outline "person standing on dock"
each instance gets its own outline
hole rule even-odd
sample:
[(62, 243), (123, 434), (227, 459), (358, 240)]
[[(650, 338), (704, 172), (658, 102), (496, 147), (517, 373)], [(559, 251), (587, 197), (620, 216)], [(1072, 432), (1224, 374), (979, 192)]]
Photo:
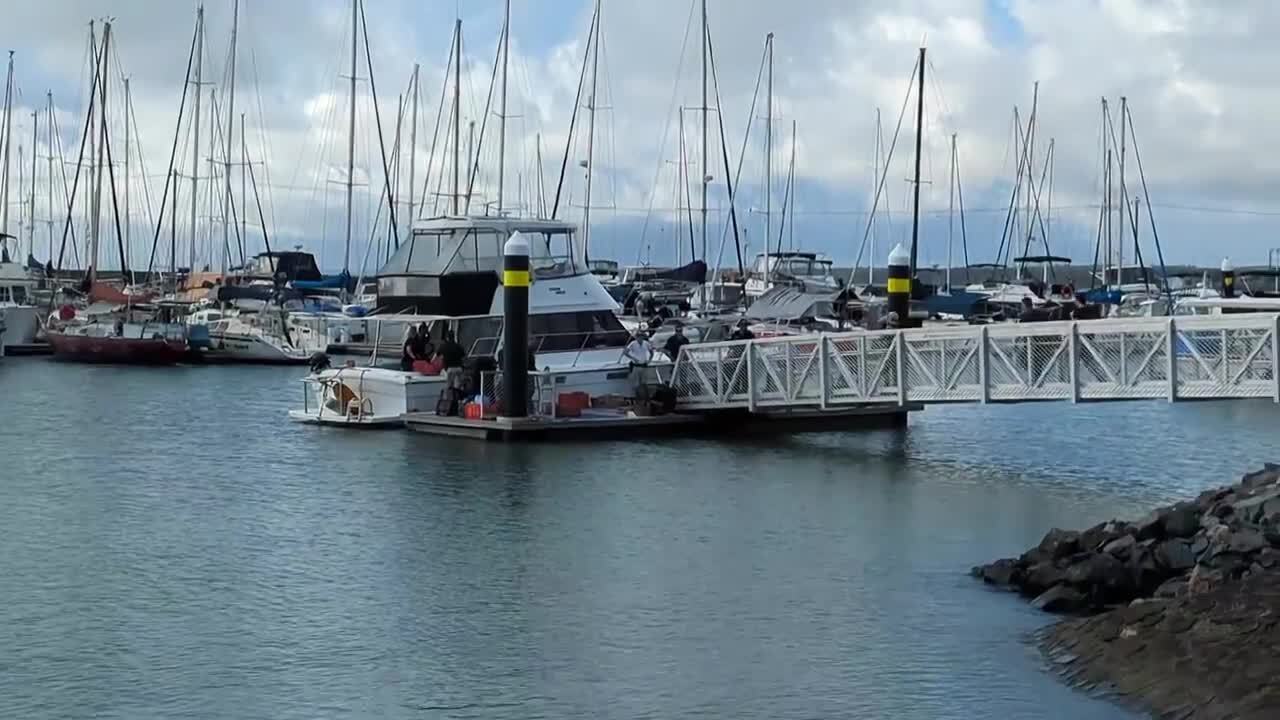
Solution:
[(416, 327), (410, 324), (408, 328), (407, 336), (403, 346), (401, 365), (401, 370), (407, 372), (412, 371), (416, 361), (425, 359), (426, 345), (425, 339), (421, 337)]
[(438, 356), (441, 360), (442, 368), (446, 370), (462, 367), (466, 354), (465, 349), (457, 342), (455, 334), (452, 330), (446, 330), (442, 342), (436, 351)]
[(682, 323), (675, 323), (673, 329), (673, 334), (669, 337), (664, 345), (664, 351), (670, 358), (673, 362), (677, 360), (681, 349), (691, 341), (684, 335)]
[(750, 323), (745, 317), (739, 320), (735, 329), (730, 336), (730, 341), (743, 341), (755, 339), (755, 335), (749, 328)]
[(625, 348), (623, 355), (633, 366), (646, 367), (651, 362), (653, 354), (653, 347), (646, 331), (639, 329)]

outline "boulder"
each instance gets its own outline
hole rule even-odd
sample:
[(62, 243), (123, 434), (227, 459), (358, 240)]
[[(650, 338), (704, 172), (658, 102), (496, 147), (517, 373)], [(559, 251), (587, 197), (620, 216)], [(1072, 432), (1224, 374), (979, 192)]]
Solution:
[(1253, 528), (1243, 527), (1230, 533), (1226, 546), (1227, 551), (1244, 555), (1258, 551), (1269, 546), (1267, 541), (1262, 532)]
[(1190, 548), (1193, 554), (1198, 558), (1209, 548), (1209, 539), (1203, 534), (1194, 537), (1190, 544)]
[(1173, 599), (1186, 595), (1188, 591), (1188, 579), (1180, 577), (1176, 577), (1168, 580), (1163, 583), (1155, 590), (1154, 595), (1157, 598)]
[(1262, 511), (1262, 507), (1273, 500), (1280, 498), (1280, 487), (1260, 493), (1236, 500), (1230, 504), (1233, 514), (1242, 518), (1246, 521), (1253, 521)]
[(1010, 558), (1005, 558), (981, 567), (979, 573), (985, 583), (1006, 587), (1013, 586), (1020, 575), (1020, 570), (1016, 561)]
[(1223, 583), (1223, 573), (1219, 570), (1209, 568), (1198, 564), (1192, 571), (1187, 581), (1187, 592), (1191, 595), (1201, 595), (1212, 591)]
[(1031, 606), (1047, 612), (1060, 613), (1076, 612), (1086, 607), (1086, 597), (1079, 591), (1065, 584), (1059, 584), (1041, 594), (1031, 601)]
[(1253, 489), (1277, 484), (1280, 480), (1280, 465), (1267, 463), (1262, 470), (1247, 474), (1242, 478), (1241, 485), (1246, 488)]
[(1022, 573), (1019, 588), (1023, 594), (1032, 597), (1040, 595), (1054, 586), (1062, 583), (1065, 579), (1065, 572), (1050, 561), (1044, 561), (1029, 567)]
[(1103, 551), (1120, 558), (1127, 557), (1132, 550), (1137, 544), (1137, 540), (1131, 535), (1126, 535), (1106, 543), (1103, 548)]
[(1136, 532), (1137, 540), (1157, 539), (1161, 537), (1163, 532), (1163, 527), (1164, 513), (1168, 510), (1163, 508), (1153, 511), (1137, 522), (1135, 526)]
[(1180, 539), (1168, 539), (1158, 545), (1155, 552), (1155, 559), (1159, 566), (1173, 573), (1181, 573), (1194, 567), (1196, 563), (1196, 555), (1193, 551), (1191, 543)]
[(1185, 538), (1193, 536), (1200, 528), (1200, 510), (1192, 503), (1180, 503), (1167, 513), (1162, 519), (1163, 532), (1166, 537), (1177, 538)]
[(1044, 537), (1036, 548), (1041, 558), (1056, 561), (1067, 557), (1079, 551), (1080, 532), (1052, 528)]
[(1276, 526), (1280, 524), (1280, 498), (1274, 498), (1265, 502), (1262, 506), (1257, 518), (1258, 523)]
[(1065, 582), (1088, 593), (1092, 597), (1103, 603), (1126, 601), (1131, 599), (1134, 592), (1134, 578), (1123, 563), (1109, 554), (1103, 553), (1092, 556), (1069, 567), (1066, 572)]
[(1129, 524), (1113, 520), (1093, 526), (1079, 534), (1078, 545), (1081, 551), (1089, 553), (1097, 551), (1110, 542), (1130, 533), (1133, 529)]

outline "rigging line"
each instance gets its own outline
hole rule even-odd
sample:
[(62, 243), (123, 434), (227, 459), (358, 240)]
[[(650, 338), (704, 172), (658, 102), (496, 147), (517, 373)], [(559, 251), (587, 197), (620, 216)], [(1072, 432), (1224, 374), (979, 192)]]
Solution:
[(274, 276), (274, 260), (270, 254), (272, 250), (265, 218), (253, 168), (254, 163), (249, 163), (247, 167), (260, 221), (262, 226), (264, 245), (267, 252), (271, 269)]
[(968, 252), (964, 202), (960, 168), (961, 164), (958, 158), (958, 149), (954, 168), (956, 188), (960, 215), (960, 224), (963, 256), (965, 267), (965, 282), (967, 286), (970, 282), (969, 269), (970, 261)]
[(1172, 291), (1168, 286), (1168, 274), (1156, 225), (1150, 201), (1148, 187), (1141, 159), (1132, 118), (1132, 111), (1128, 112), (1128, 121), (1131, 140), (1143, 190), (1143, 194), (1145, 199), (1158, 259), (1160, 264), (1166, 290), (1169, 295), (1170, 302), (1172, 300)]
[[(490, 85), (482, 117), (480, 132), (474, 151), (474, 158), (469, 158), (469, 162), (474, 162), (469, 171), (467, 194), (464, 214), (469, 214), (471, 201), (479, 171), (484, 138), (491, 114), (493, 97), (496, 87), (499, 64), (498, 59), (501, 55), (503, 46), (502, 39), (500, 39), (493, 64)], [(503, 36), (509, 31), (509, 27), (504, 27)], [(487, 216), (488, 208), (486, 204), (485, 212)]]
[[(270, 134), (266, 129), (266, 116), (262, 100), (261, 85), (256, 55), (255, 43), (249, 43), (250, 49), (250, 63), (253, 76), (253, 85), (259, 120), (258, 131), (258, 140), (262, 147), (261, 153), (267, 201), (267, 210), (271, 220), (271, 226), (273, 233), (277, 224), (275, 213), (275, 204), (269, 172), (269, 159), (275, 157), (270, 139)], [(267, 233), (265, 221), (263, 221), (264, 239)]]
[[(908, 86), (908, 90), (905, 96), (893, 137), (885, 157), (885, 161), (873, 200), (873, 204), (868, 214), (868, 221), (865, 227), (861, 245), (853, 267), (850, 272), (848, 285), (853, 286), (855, 278), (855, 274), (866, 251), (872, 227), (872, 219), (879, 207), (879, 202), (886, 185), (889, 169), (889, 165), (895, 149), (913, 90), (915, 74), (919, 68), (919, 58), (913, 64)], [(875, 259), (868, 258), (869, 266)]]
[[(163, 218), (163, 210), (168, 201), (181, 131), (183, 117), (190, 85), (191, 75), (195, 55), (198, 27), (193, 33), (192, 41), (178, 113), (166, 180), (161, 200), (161, 216), (156, 225), (151, 251), (147, 266), (147, 275), (151, 273), (154, 267)], [(135, 114), (134, 125), (135, 133), (138, 125)], [(141, 149), (141, 139), (139, 135), (138, 139), (139, 149)], [(175, 186), (172, 191), (177, 191)], [(144, 188), (148, 184), (144, 182)], [(143, 170), (145, 177), (145, 166)]]
[(1001, 235), (1001, 242), (998, 248), (995, 263), (1002, 266), (1007, 271), (1008, 263), (1013, 251), (1013, 244), (1015, 240), (1013, 234), (1016, 230), (1014, 224), (1017, 213), (1018, 200), (1024, 176), (1025, 164), (1027, 157), (1023, 141), (1022, 126), (1016, 105), (1014, 111), (1014, 134), (1013, 143), (1017, 157), (1017, 167), (1015, 175), (1015, 182), (1010, 194), (1010, 198), (1004, 226)]
[[(785, 230), (788, 219), (788, 209), (793, 190), (794, 182), (794, 157), (788, 172), (788, 177), (782, 202), (782, 209), (780, 226), (779, 226), (777, 247), (779, 255), (782, 251), (782, 247)], [(793, 136), (792, 143), (796, 142)]]
[[(67, 180), (66, 157), (56, 111), (53, 114), (54, 142), (57, 146), (58, 158), (58, 165), (62, 182), (62, 199), (67, 201), (69, 214), (72, 194)], [(72, 244), (73, 259), (77, 266), (79, 265), (78, 242), (75, 235), (74, 223), (70, 228)], [(59, 263), (59, 271), (61, 268), (61, 257)]]
[[(764, 82), (764, 69), (769, 57), (769, 49), (766, 45), (760, 53), (760, 61), (759, 68), (755, 74), (755, 89), (751, 94), (751, 105), (746, 117), (755, 118), (755, 106), (760, 98), (760, 87)], [(742, 140), (742, 149), (737, 156), (737, 168), (733, 174), (733, 184), (739, 187), (739, 182), (742, 177), (742, 163), (746, 158), (746, 148), (751, 137), (751, 123), (748, 121)], [(721, 245), (716, 257), (716, 264), (719, 265), (724, 255), (724, 244), (728, 237), (728, 228), (723, 228), (721, 232)], [(694, 235), (694, 215), (692, 215), (692, 200), (685, 200), (685, 205), (689, 210), (689, 230), (690, 244)], [(745, 274), (745, 270), (742, 266), (742, 250), (740, 245), (737, 249), (739, 253), (739, 273)], [(764, 250), (768, 250), (769, 238), (764, 237)], [(681, 127), (679, 132), (684, 133), (686, 128)], [(728, 167), (723, 172), (728, 176)], [(724, 133), (722, 125), (721, 131), (722, 137)], [(715, 103), (719, 106), (719, 98)], [(724, 141), (721, 137), (722, 146)]]
[[(95, 55), (91, 89), (89, 94), (88, 113), (82, 134), (80, 151), (76, 166), (76, 171), (70, 192), (67, 197), (68, 202), (67, 217), (63, 233), (56, 269), (61, 272), (66, 246), (66, 242), (72, 226), (74, 199), (79, 187), (79, 181), (83, 164), (85, 152), (90, 130), (92, 109), (97, 96), (98, 76), (102, 59), (100, 50)], [(65, 183), (65, 167), (64, 169), (64, 185)]]
[[(719, 90), (717, 65), (715, 61), (714, 48), (709, 27), (705, 28), (708, 57), (715, 94), (718, 124), (720, 132), (720, 140), (726, 176), (726, 183), (728, 194), (730, 223), (732, 226), (740, 275), (745, 275), (745, 271), (736, 208), (736, 197), (734, 185), (728, 178), (730, 167), (730, 159), (727, 146), (724, 122), (724, 113), (719, 110), (722, 106)], [(769, 239), (766, 235), (764, 241), (767, 249)], [(722, 238), (726, 235), (722, 229)], [(704, 256), (703, 262), (707, 261)]]
[[(432, 132), (430, 149), (428, 155), (428, 161), (424, 170), (423, 186), (421, 196), (423, 201), (419, 207), (425, 210), (426, 200), (429, 194), (437, 144), (439, 139), (440, 125), (444, 110), (444, 101), (447, 94), (448, 84), (454, 56), (454, 42), (456, 42), (456, 33), (453, 33), (446, 66), (443, 75), (443, 81), (440, 94), (440, 101), (436, 115), (435, 125)], [(422, 212), (418, 217), (423, 217), (426, 212)], [(433, 215), (436, 206), (433, 201)], [(411, 221), (417, 218), (410, 218)]]
[[(557, 218), (566, 177), (567, 170), (576, 124), (579, 114), (592, 43), (598, 42), (600, 17), (599, 12), (600, 8), (598, 3), (594, 10), (584, 53), (581, 72), (574, 102), (574, 109), (571, 115), (568, 135), (551, 212), (551, 220)], [(641, 238), (643, 241), (643, 229)]]
[(694, 12), (697, 7), (697, 0), (692, 0), (686, 24), (686, 29), (679, 53), (674, 76), (676, 80), (673, 84), (671, 97), (665, 117), (664, 130), (657, 154), (656, 166), (649, 194), (649, 207), (642, 224), (640, 237), (639, 248), (646, 247), (645, 239), (656, 202), (662, 169), (665, 163), (664, 158), (666, 147), (669, 140), (672, 121), (675, 114), (679, 92), (679, 79), (683, 71), (685, 57), (692, 28)]
[[(368, 38), (367, 21), (365, 17), (363, 0), (359, 1), (361, 21), (365, 45), (370, 87), (374, 110), (381, 160), (388, 188), (390, 187), (390, 171), (387, 158), (386, 151), (374, 76), (371, 53)], [(390, 222), (393, 228), (392, 235), (398, 246), (399, 240), (394, 203), (394, 199), (388, 195), (389, 205), (388, 209)]]

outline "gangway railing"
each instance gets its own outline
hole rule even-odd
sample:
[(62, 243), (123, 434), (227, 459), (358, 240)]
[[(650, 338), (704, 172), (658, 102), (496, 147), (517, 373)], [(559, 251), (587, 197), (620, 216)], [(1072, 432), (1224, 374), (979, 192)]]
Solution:
[(935, 403), (1003, 403), (1037, 401), (1191, 400), (1196, 399), (1269, 398), (1280, 404), (1280, 315), (1239, 314), (1234, 315), (982, 325), (794, 336), (684, 346), (673, 370), (672, 384), (683, 410), (821, 408), (882, 404)]

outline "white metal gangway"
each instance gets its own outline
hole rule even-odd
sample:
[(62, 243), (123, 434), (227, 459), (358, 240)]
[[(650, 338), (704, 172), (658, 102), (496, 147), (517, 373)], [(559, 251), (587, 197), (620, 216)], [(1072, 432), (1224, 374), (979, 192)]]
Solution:
[(738, 408), (767, 411), (791, 408), (846, 408), (859, 405), (957, 402), (998, 403), (1059, 400), (1075, 402), (1144, 399), (1182, 400), (1268, 398), (1280, 403), (1280, 315), (1238, 314), (1234, 315), (961, 326), (782, 337), (684, 346), (674, 368), (672, 380), (681, 410), (712, 410)]

